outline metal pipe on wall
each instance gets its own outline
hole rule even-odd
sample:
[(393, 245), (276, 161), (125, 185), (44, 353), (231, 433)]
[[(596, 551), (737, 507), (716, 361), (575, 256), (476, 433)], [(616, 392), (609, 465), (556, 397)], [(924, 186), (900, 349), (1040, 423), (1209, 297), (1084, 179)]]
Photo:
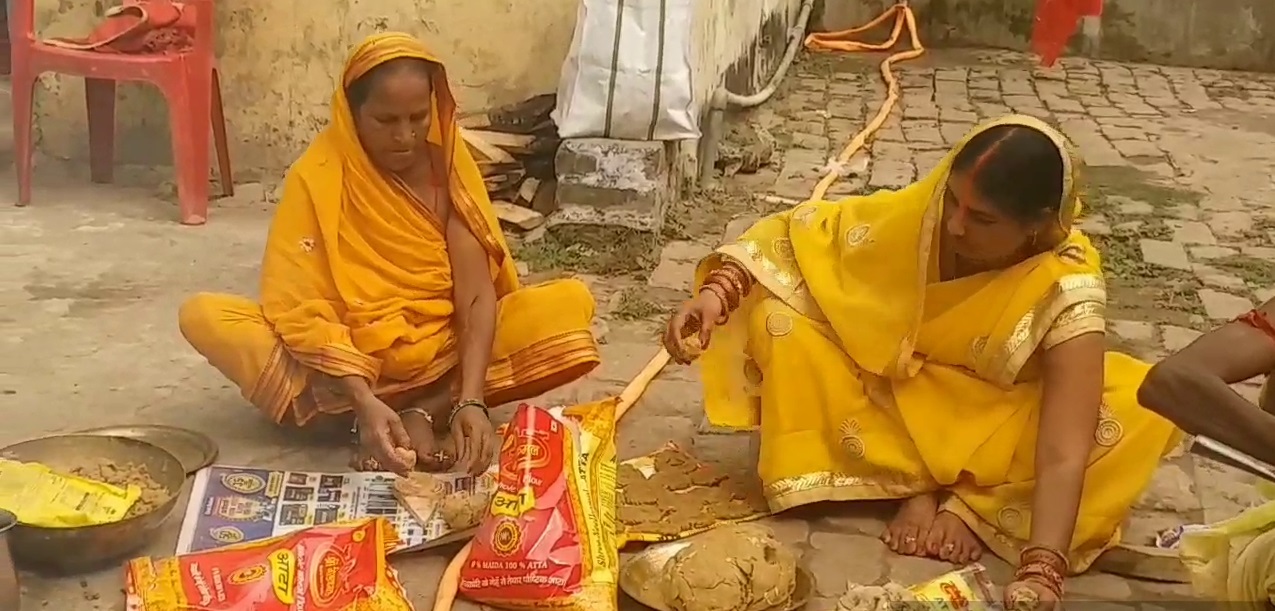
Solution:
[(700, 187), (711, 187), (716, 162), (724, 129), (724, 112), (730, 108), (750, 108), (760, 105), (772, 97), (785, 76), (804, 40), (807, 26), (813, 10), (814, 0), (803, 0), (796, 23), (789, 29), (788, 45), (780, 62), (766, 86), (754, 94), (745, 96), (730, 92), (724, 86), (716, 89), (710, 99), (707, 125), (701, 138), (698, 170), (696, 184)]

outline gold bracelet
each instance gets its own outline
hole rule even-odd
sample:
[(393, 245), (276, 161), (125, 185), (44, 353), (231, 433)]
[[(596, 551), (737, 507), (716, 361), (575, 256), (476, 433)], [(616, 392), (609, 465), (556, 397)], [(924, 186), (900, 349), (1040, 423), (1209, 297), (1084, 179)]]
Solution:
[(717, 282), (709, 282), (700, 287), (700, 292), (707, 291), (711, 292), (722, 301), (723, 310), (723, 314), (733, 311), (734, 307), (738, 305), (738, 301), (732, 304), (728, 290), (722, 286)]
[(489, 409), (483, 401), (475, 399), (467, 399), (457, 403), (452, 409), (448, 419), (448, 427), (450, 428), (454, 422), (458, 414), (466, 407), (477, 407), (483, 412), (485, 416), (490, 417)]
[(1058, 601), (1062, 601), (1064, 595), (1064, 591), (1061, 583), (1057, 583), (1051, 582), (1037, 575), (1030, 575), (1017, 579), (1020, 581), (1026, 581), (1039, 584), (1049, 590), (1055, 596)]
[(1022, 565), (1015, 571), (1015, 579), (1025, 579), (1036, 577), (1052, 585), (1056, 585), (1057, 589), (1061, 589), (1061, 585), (1064, 581), (1064, 577), (1056, 568), (1045, 562), (1037, 561)]
[(1033, 544), (1024, 547), (1020, 553), (1019, 564), (1022, 565), (1034, 562), (1045, 562), (1057, 569), (1059, 573), (1064, 574), (1068, 573), (1070, 568), (1069, 559), (1065, 553), (1050, 546)]
[(738, 287), (742, 295), (746, 296), (751, 290), (754, 283), (754, 279), (750, 273), (738, 264), (731, 261), (727, 261), (719, 268), (725, 273), (730, 276)]
[(742, 294), (742, 288), (741, 283), (734, 279), (732, 275), (723, 268), (718, 268), (710, 273), (706, 279), (706, 282), (715, 282), (736, 293)]

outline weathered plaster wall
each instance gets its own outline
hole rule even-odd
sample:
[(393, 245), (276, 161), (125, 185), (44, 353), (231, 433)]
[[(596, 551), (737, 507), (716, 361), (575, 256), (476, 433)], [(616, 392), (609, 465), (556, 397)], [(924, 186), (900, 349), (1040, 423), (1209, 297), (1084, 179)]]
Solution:
[[(421, 36), (446, 62), (462, 111), (481, 111), (556, 90), (560, 69), (570, 44), (577, 13), (578, 0), (469, 0), (460, 3), (443, 0), (272, 0), (216, 0), (222, 84), (235, 167), (274, 173), (289, 164), (327, 120), (330, 96), (348, 48), (368, 34), (385, 29), (405, 30)], [(798, 0), (696, 0), (694, 85), (697, 99), (706, 100), (730, 67), (750, 58), (764, 25), (780, 14), (783, 28), (795, 13)], [(46, 74), (37, 93), (37, 131), (41, 153), (62, 159), (82, 159), (88, 156), (82, 80)], [(122, 85), (118, 105), (118, 162), (137, 164), (169, 164), (170, 158), (167, 119), (161, 95), (146, 85)], [(83, 36), (97, 21), (110, 0), (36, 0), (38, 29), (43, 36)], [(743, 79), (750, 83), (767, 78), (768, 72)], [(749, 61), (749, 66), (764, 71), (769, 64)], [(775, 46), (782, 52), (782, 35)]]
[[(467, 0), (461, 3), (444, 0), (270, 0), (216, 0), (223, 92), (236, 167), (276, 170), (286, 166), (328, 119), (328, 101), (349, 47), (367, 35), (386, 28), (404, 30), (420, 36), (445, 60), (462, 109), (482, 110), (555, 90), (561, 63), (569, 45), (576, 14), (576, 0)], [(123, 163), (166, 164), (170, 161), (167, 119), (161, 95), (147, 86), (131, 85), (120, 87), (118, 160)], [(60, 158), (83, 158), (87, 153), (82, 80), (46, 75), (36, 96), (41, 152)], [(103, 11), (103, 0), (36, 0), (38, 27), (44, 36), (84, 35)]]
[[(799, 15), (802, 0), (697, 0), (694, 57), (695, 99), (705, 110), (712, 94), (720, 86), (726, 86), (730, 92), (746, 95), (759, 91), (771, 77), (785, 51), (790, 31)], [(671, 156), (674, 186), (684, 189), (693, 184), (699, 141), (682, 141), (673, 144)]]
[[(1102, 43), (1099, 56), (1117, 60), (1227, 69), (1275, 71), (1275, 3), (1270, 0), (1106, 0), (1102, 22)], [(1036, 0), (913, 0), (911, 4), (916, 13), (923, 40), (928, 44), (938, 46), (986, 46), (1021, 50), (1028, 47)], [(892, 4), (895, 0), (824, 0), (815, 27), (824, 30), (844, 29), (864, 23)]]
[(706, 103), (714, 90), (723, 83), (723, 75), (731, 75), (729, 86), (739, 93), (750, 93), (760, 88), (770, 76), (776, 59), (782, 55), (786, 41), (787, 29), (795, 19), (800, 5), (800, 0), (700, 0), (697, 5), (696, 17), (697, 21), (694, 53), (696, 58), (696, 100)]

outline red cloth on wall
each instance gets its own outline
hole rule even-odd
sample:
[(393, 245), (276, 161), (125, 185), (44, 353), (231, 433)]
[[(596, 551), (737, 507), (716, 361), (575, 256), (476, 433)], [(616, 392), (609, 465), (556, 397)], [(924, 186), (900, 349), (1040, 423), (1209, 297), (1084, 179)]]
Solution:
[(1031, 41), (1033, 51), (1040, 56), (1042, 66), (1052, 66), (1065, 49), (1067, 44), (1076, 31), (1081, 17), (1100, 17), (1102, 13), (1103, 0), (1038, 0)]

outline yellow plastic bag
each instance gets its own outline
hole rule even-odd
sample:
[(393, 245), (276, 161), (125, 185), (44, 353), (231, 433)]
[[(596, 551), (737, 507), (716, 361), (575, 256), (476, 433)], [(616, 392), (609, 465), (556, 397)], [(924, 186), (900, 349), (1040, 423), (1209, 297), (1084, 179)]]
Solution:
[(929, 603), (934, 607), (966, 611), (989, 611), (995, 607), (997, 602), (994, 597), (991, 582), (983, 565), (975, 563), (913, 586), (907, 589), (920, 601)]
[[(1245, 511), (1233, 518), (1186, 531), (1182, 535), (1178, 550), (1182, 561), (1191, 574), (1193, 588), (1197, 595), (1208, 599), (1250, 603), (1253, 610), (1264, 609), (1269, 602), (1275, 602), (1275, 500)], [(1237, 554), (1232, 553), (1232, 542), (1239, 542), (1243, 547)]]
[(141, 497), (141, 488), (134, 485), (124, 488), (75, 476), (55, 472), (44, 465), (0, 459), (0, 506), (13, 512), (22, 524), (54, 528), (82, 527), (120, 521)]

